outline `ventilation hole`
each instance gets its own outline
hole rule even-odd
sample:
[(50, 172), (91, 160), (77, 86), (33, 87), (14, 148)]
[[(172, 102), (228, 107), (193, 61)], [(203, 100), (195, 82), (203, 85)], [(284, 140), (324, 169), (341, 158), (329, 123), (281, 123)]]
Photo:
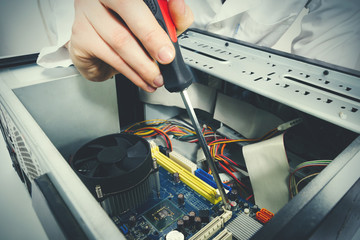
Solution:
[(270, 81), (272, 79), (268, 77), (267, 77), (266, 81)]
[(345, 106), (341, 106), (341, 109), (345, 109), (346, 107)]
[(209, 67), (209, 69), (213, 69), (213, 67)]
[(197, 60), (195, 63), (196, 64), (198, 64)]
[(243, 73), (247, 72), (243, 70), (242, 73)]
[(219, 53), (225, 53), (227, 51), (222, 51)]
[(239, 59), (241, 60), (246, 59), (246, 57), (242, 57), (242, 58)]
[(317, 79), (320, 81), (322, 81), (322, 79)]
[(326, 84), (327, 84), (331, 83), (328, 81), (323, 82)]
[(250, 72), (249, 75), (253, 75), (254, 73), (255, 72)]
[(271, 55), (267, 56), (270, 58), (271, 58)]
[(295, 92), (299, 92), (299, 90), (295, 90)]
[(276, 85), (280, 85), (280, 83), (276, 83)]
[(291, 85), (286, 84), (282, 87), (287, 88)]
[(268, 62), (267, 65), (270, 65), (270, 62)]
[(301, 72), (298, 74), (303, 75), (303, 73)]
[(288, 69), (288, 72), (292, 72), (292, 69)]
[(217, 50), (214, 51), (217, 52), (221, 51), (221, 49), (217, 49)]
[(344, 90), (349, 91), (353, 88), (347, 87), (345, 87), (347, 88)]
[(305, 78), (309, 78), (311, 76), (307, 74), (305, 77)]
[(205, 44), (200, 43), (202, 44), (198, 44), (198, 46), (203, 46)]
[(236, 56), (233, 57), (236, 58), (240, 57), (240, 55), (236, 55)]
[(330, 99), (327, 99), (326, 103), (328, 103), (329, 104), (330, 103), (334, 101)]
[(254, 81), (258, 81), (262, 79), (262, 77), (261, 77), (254, 79)]
[(191, 62), (194, 60), (192, 59), (188, 60)]
[(309, 95), (311, 93), (307, 91), (306, 92), (305, 90), (304, 95)]
[(270, 76), (274, 74), (276, 73), (274, 72), (273, 72), (266, 75)]
[(204, 66), (203, 64), (203, 67), (207, 67), (206, 63)]
[(226, 41), (225, 46), (228, 47), (229, 45), (228, 41), (227, 43)]
[(353, 108), (352, 107), (351, 112), (355, 112), (354, 113), (358, 111), (358, 109), (357, 108)]
[(273, 64), (272, 63), (272, 67), (275, 67), (277, 65)]
[(317, 100), (321, 100), (321, 98), (317, 98)]
[(339, 86), (340, 88), (344, 86), (340, 84)]

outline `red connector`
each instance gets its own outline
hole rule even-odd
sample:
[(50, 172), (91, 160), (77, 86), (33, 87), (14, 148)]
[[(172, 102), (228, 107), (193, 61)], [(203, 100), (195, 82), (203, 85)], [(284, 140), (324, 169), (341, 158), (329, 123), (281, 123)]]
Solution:
[(256, 219), (263, 223), (267, 223), (274, 215), (273, 213), (264, 208), (261, 209), (261, 210), (256, 213)]

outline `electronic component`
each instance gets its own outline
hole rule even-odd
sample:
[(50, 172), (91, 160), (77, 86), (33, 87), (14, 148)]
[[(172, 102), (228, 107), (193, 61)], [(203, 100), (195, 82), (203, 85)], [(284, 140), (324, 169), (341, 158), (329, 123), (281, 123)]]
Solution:
[[(215, 188), (217, 188), (216, 182), (214, 180), (213, 176), (212, 176), (200, 168), (195, 171), (195, 175), (207, 183), (211, 186)], [(231, 193), (232, 189), (232, 188), (227, 185), (223, 183), (224, 189)]]
[(237, 239), (238, 240), (246, 240), (251, 238), (262, 226), (261, 224), (252, 218), (248, 215), (243, 213), (241, 213), (234, 219), (225, 227), (228, 231), (232, 233), (233, 237)]
[(188, 215), (189, 216), (189, 220), (190, 224), (193, 224), (195, 219), (196, 213), (194, 211), (190, 211)]
[(176, 230), (172, 230), (174, 231), (171, 231), (167, 234), (165, 239), (168, 240), (184, 240), (185, 238), (184, 234)]
[(215, 189), (210, 186), (194, 175), (189, 172), (173, 161), (160, 152), (158, 146), (154, 142), (150, 142), (151, 149), (152, 153), (152, 156), (156, 159), (158, 164), (167, 170), (168, 172), (173, 173), (178, 172), (180, 176), (180, 180), (197, 192), (211, 202), (211, 203), (216, 204), (221, 201), (221, 197), (219, 197)]
[(173, 178), (175, 183), (179, 183), (180, 181), (180, 177), (178, 172), (174, 172), (176, 173), (173, 173)]
[(264, 208), (261, 209), (261, 210), (256, 213), (256, 219), (263, 223), (266, 223), (271, 220), (271, 219), (274, 215), (273, 213)]
[(196, 230), (200, 230), (202, 225), (201, 218), (198, 216), (197, 215), (194, 219), (195, 224), (195, 228)]
[(144, 213), (144, 216), (148, 221), (152, 225), (160, 232), (167, 227), (176, 221), (183, 215), (182, 211), (175, 206), (172, 202), (167, 199), (165, 199), (151, 209)]
[(225, 209), (224, 208), (224, 212), (222, 215), (215, 218), (209, 223), (190, 238), (188, 239), (191, 240), (204, 240), (209, 239), (218, 231), (222, 228), (223, 228), (225, 223), (232, 217), (232, 212)]
[(202, 223), (208, 223), (210, 219), (210, 213), (208, 209), (200, 209), (199, 212), (199, 216), (201, 219)]
[(232, 240), (232, 233), (230, 232), (226, 229), (224, 229), (224, 230), (220, 232), (217, 236), (212, 239), (214, 240)]
[(144, 203), (152, 193), (150, 176), (153, 171), (153, 162), (149, 145), (147, 141), (138, 136), (126, 134), (111, 134), (92, 140), (81, 147), (74, 155), (70, 163), (71, 166), (89, 190), (97, 199), (108, 214), (112, 216), (137, 207)]
[(185, 203), (185, 199), (184, 194), (180, 193), (179, 193), (177, 197), (178, 201), (179, 206), (180, 205), (183, 205)]
[(197, 165), (190, 160), (186, 158), (180, 154), (174, 151), (173, 151), (169, 153), (169, 158), (174, 161), (193, 174), (194, 174), (197, 169)]

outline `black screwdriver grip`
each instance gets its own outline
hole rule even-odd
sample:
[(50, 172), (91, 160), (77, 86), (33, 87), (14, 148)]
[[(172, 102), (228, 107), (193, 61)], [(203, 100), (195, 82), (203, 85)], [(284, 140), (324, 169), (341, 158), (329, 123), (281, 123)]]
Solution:
[(175, 49), (175, 57), (173, 61), (169, 64), (164, 65), (159, 63), (159, 67), (164, 79), (164, 84), (166, 89), (170, 92), (178, 92), (182, 91), (191, 85), (193, 77), (192, 74), (185, 64), (180, 49), (177, 39), (175, 26), (170, 16), (168, 6), (167, 0), (144, 0), (144, 1), (151, 11), (159, 23), (159, 25), (163, 28), (170, 38), (172, 42)]

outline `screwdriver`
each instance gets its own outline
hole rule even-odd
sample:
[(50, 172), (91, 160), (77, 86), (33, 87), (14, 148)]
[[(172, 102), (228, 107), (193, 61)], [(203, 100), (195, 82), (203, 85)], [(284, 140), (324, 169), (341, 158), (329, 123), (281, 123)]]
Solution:
[(176, 29), (169, 12), (167, 0), (144, 0), (162, 28), (163, 28), (170, 38), (175, 49), (175, 59), (169, 64), (164, 65), (159, 63), (159, 67), (164, 79), (165, 88), (170, 92), (179, 92), (181, 96), (198, 138), (201, 147), (203, 151), (217, 186), (224, 205), (226, 209), (231, 209), (216, 167), (215, 162), (210, 153), (208, 146), (202, 133), (201, 128), (187, 92), (187, 88), (192, 84), (193, 76), (189, 69), (187, 68), (183, 59), (177, 39)]

